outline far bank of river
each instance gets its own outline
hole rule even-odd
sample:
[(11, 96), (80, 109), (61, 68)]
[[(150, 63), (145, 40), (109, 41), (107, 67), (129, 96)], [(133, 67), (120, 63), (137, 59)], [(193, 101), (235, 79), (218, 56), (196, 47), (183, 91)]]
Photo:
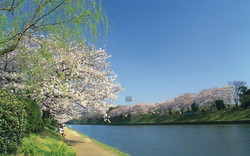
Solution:
[(69, 122), (69, 123), (76, 124), (101, 124), (124, 125), (171, 125), (182, 124), (180, 125), (187, 124), (250, 124), (250, 108), (246, 109), (239, 108), (233, 108), (214, 111), (209, 110), (205, 111), (199, 111), (194, 113), (190, 112), (189, 113), (187, 112), (183, 114), (174, 113), (170, 115), (153, 114), (137, 115), (120, 116), (112, 117), (110, 118), (111, 122), (112, 123), (108, 123), (104, 121), (102, 116), (100, 117), (95, 117), (91, 118), (85, 117), (84, 116), (78, 120), (74, 120)]
[(212, 156), (222, 155), (231, 156), (248, 156), (250, 152), (250, 124), (232, 124), (222, 125), (218, 124), (216, 125), (148, 125), (134, 126), (132, 125), (128, 126), (94, 125), (70, 125), (72, 129), (77, 131), (106, 144), (120, 150), (133, 156), (163, 156), (168, 155), (183, 156), (181, 155), (190, 156)]

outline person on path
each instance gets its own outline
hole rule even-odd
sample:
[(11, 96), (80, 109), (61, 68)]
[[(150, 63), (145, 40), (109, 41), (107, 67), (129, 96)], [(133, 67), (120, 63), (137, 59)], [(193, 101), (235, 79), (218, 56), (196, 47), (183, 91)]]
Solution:
[(63, 137), (67, 135), (64, 133), (64, 131), (63, 126), (61, 126), (59, 130), (59, 132)]

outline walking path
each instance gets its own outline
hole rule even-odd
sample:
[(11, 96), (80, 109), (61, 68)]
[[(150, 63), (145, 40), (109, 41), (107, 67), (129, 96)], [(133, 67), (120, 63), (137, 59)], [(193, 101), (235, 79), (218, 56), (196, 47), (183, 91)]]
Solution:
[(88, 138), (83, 136), (72, 130), (66, 127), (64, 127), (64, 131), (66, 135), (65, 140), (68, 143), (75, 149), (76, 153), (77, 156), (121, 156), (124, 154), (120, 154), (110, 150), (111, 149), (105, 148), (106, 147), (100, 145), (94, 141)]

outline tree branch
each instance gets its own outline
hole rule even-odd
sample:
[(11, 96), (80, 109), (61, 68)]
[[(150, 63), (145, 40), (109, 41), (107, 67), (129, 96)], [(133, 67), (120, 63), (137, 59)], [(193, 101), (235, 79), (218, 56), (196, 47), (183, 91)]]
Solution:
[(53, 12), (57, 9), (62, 5), (64, 4), (66, 0), (64, 0), (48, 12), (36, 20), (35, 19), (35, 18), (41, 9), (44, 5), (50, 1), (49, 0), (45, 1), (40, 5), (39, 6), (36, 10), (34, 14), (30, 20), (29, 24), (25, 27), (26, 28), (21, 31), (23, 32), (18, 33), (5, 41), (5, 42), (0, 43), (1, 44), (2, 44), (6, 42), (8, 42), (15, 39), (17, 36), (17, 38), (14, 42), (13, 44), (8, 47), (0, 51), (0, 55), (2, 55), (15, 50), (18, 45), (20, 41), (24, 35), (30, 28), (34, 26), (35, 28), (35, 24), (39, 22), (39, 21), (47, 16)]
[(24, 0), (22, 0), (18, 1), (16, 5), (15, 6), (16, 0), (12, 0), (12, 2), (10, 6), (0, 7), (0, 11), (4, 11), (13, 12), (16, 7), (21, 4)]

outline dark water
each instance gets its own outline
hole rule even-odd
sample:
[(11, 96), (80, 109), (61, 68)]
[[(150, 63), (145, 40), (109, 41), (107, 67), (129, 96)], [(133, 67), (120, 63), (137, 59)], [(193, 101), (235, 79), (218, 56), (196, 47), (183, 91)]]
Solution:
[(120, 150), (133, 156), (250, 156), (250, 125), (181, 125), (147, 126), (114, 126), (92, 125), (71, 125), (71, 128), (108, 145), (119, 149)]

